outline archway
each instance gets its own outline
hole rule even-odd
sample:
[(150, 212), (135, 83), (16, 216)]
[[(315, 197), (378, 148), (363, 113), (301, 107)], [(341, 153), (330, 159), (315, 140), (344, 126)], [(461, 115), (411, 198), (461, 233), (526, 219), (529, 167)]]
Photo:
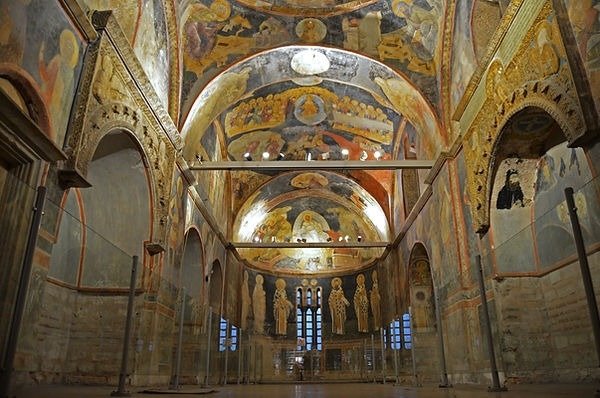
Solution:
[(422, 243), (416, 243), (413, 247), (409, 261), (408, 280), (412, 335), (412, 347), (414, 364), (419, 381), (432, 381), (437, 380), (439, 365), (438, 347), (435, 309), (434, 288), (429, 258), (426, 248)]
[[(122, 328), (114, 325), (124, 325), (125, 320), (124, 311), (127, 306), (127, 294), (130, 284), (132, 256), (139, 256), (137, 287), (141, 289), (144, 270), (144, 244), (151, 239), (151, 197), (146, 167), (137, 143), (127, 131), (116, 130), (105, 135), (99, 143), (89, 166), (87, 177), (93, 187), (81, 191), (84, 220), (86, 226), (82, 265), (76, 288), (79, 293), (76, 298), (74, 311), (77, 315), (69, 326), (69, 342), (65, 365), (66, 372), (86, 380), (86, 367), (93, 367), (96, 375), (114, 376), (115, 364), (120, 360), (122, 344)], [(137, 300), (136, 306), (141, 306), (141, 295)], [(113, 183), (117, 179), (121, 183), (117, 186)]]
[[(596, 177), (592, 170), (593, 161), (585, 149), (567, 146), (567, 135), (552, 115), (538, 107), (528, 107), (513, 115), (502, 128), (495, 150), (490, 199), (489, 257), (484, 257), (484, 265), (493, 268), (490, 272), (496, 275), (495, 296), (497, 316), (498, 344), (504, 353), (503, 362), (507, 375), (531, 372), (552, 377), (563, 370), (563, 364), (568, 363), (575, 368), (591, 368), (595, 360), (592, 349), (580, 350), (583, 345), (593, 345), (591, 329), (580, 273), (577, 268), (576, 253), (564, 191), (566, 187), (574, 188), (577, 211), (588, 250), (597, 244), (600, 236), (600, 227)], [(577, 331), (564, 328), (571, 322), (578, 325)], [(582, 345), (567, 342), (578, 338)]]
[(186, 234), (182, 261), (180, 286), (186, 290), (184, 300), (185, 304), (181, 370), (180, 379), (183, 383), (195, 384), (200, 381), (199, 376), (201, 369), (203, 356), (201, 350), (202, 344), (206, 342), (203, 338), (202, 329), (204, 322), (204, 315), (206, 308), (203, 292), (205, 287), (203, 275), (204, 265), (204, 250), (199, 233), (196, 229), (192, 228)]

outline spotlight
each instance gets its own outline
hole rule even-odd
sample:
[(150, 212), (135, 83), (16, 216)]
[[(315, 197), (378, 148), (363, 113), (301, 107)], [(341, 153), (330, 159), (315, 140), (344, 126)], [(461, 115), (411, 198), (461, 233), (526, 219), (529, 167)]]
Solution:
[(324, 152), (326, 153), (322, 153), (321, 156), (322, 160), (328, 160), (330, 157), (330, 153), (328, 152)]
[(299, 238), (297, 238), (297, 243), (301, 243), (303, 241)]
[(331, 242), (334, 240), (330, 237), (328, 237), (327, 240), (327, 242)]
[(257, 235), (254, 239), (254, 242), (259, 242), (260, 240), (260, 239)]
[(378, 151), (378, 150), (374, 152), (374, 156), (376, 160), (379, 160), (380, 159), (382, 155), (380, 151)]
[(349, 154), (349, 150), (345, 148), (344, 147), (341, 151), (342, 156), (343, 154), (344, 159), (347, 159)]
[(363, 150), (361, 153), (360, 158), (358, 158), (362, 161), (365, 161), (368, 157), (368, 156), (367, 152)]
[(306, 155), (306, 159), (307, 161), (311, 161), (312, 159), (312, 155), (310, 151), (307, 151)]
[(251, 154), (249, 152), (245, 152), (243, 156), (245, 160), (250, 161), (252, 160)]
[(348, 242), (349, 242), (349, 237), (347, 234), (344, 238), (345, 241)]
[(270, 156), (269, 152), (263, 152), (262, 155), (262, 159), (264, 160), (268, 160)]
[(283, 160), (285, 156), (284, 154), (280, 152), (277, 157), (277, 159), (278, 161)]
[(340, 236), (338, 239), (339, 242), (340, 240), (340, 243), (343, 239), (344, 238)]
[(303, 238), (302, 241), (302, 243), (306, 243), (307, 242), (306, 238)]
[(360, 242), (362, 241), (362, 236), (360, 235), (357, 236), (357, 241)]

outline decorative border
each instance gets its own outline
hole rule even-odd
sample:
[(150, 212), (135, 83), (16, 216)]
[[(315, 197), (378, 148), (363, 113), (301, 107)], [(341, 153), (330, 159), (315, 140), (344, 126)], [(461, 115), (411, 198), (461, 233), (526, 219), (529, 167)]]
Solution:
[[(489, 206), (496, 163), (496, 154), (504, 127), (516, 113), (528, 107), (539, 107), (552, 116), (562, 130), (571, 145), (586, 134), (586, 125), (569, 65), (565, 62), (557, 73), (531, 79), (531, 58), (527, 56), (530, 44), (536, 35), (538, 25), (554, 11), (547, 1), (535, 20), (531, 25), (513, 58), (508, 64), (505, 74), (499, 75), (495, 68), (489, 68), (486, 77), (491, 80), (486, 82), (486, 97), (482, 106), (464, 136), (465, 160), (468, 168), (467, 181), (475, 230), (481, 234), (486, 233), (489, 227)], [(564, 59), (565, 49), (561, 42), (560, 53)], [(495, 82), (497, 75), (502, 79), (501, 83)], [(505, 95), (498, 99), (499, 91), (503, 91)], [(492, 72), (495, 78), (488, 78)]]

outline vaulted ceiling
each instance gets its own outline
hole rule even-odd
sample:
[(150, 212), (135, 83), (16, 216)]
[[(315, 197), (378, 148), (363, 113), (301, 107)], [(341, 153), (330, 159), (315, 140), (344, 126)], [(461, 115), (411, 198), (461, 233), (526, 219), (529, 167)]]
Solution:
[[(471, 26), (472, 13), (483, 1), (409, 0), (237, 0), (195, 0), (174, 2), (177, 38), (172, 36), (168, 8), (161, 17), (167, 21), (159, 34), (160, 0), (141, 0), (135, 29), (130, 33), (132, 4), (119, 0), (110, 0), (140, 58), (158, 93), (168, 94), (158, 72), (168, 64), (179, 85), (177, 106), (173, 106), (173, 96), (164, 104), (175, 110), (184, 144), (183, 155), (188, 163), (205, 166), (196, 176), (206, 191), (216, 219), (229, 218), (231, 226), (222, 230), (230, 241), (257, 245), (240, 248), (239, 253), (255, 267), (276, 272), (308, 273), (346, 271), (372, 263), (394, 237), (398, 209), (402, 209), (402, 173), (394, 166), (373, 170), (353, 168), (326, 170), (326, 162), (387, 162), (419, 159), (432, 161), (453, 141), (445, 124), (476, 64)], [(177, 55), (138, 50), (146, 42), (141, 27), (149, 9), (154, 20), (155, 42), (165, 41), (179, 50)], [(246, 160), (264, 163), (233, 171), (208, 171), (213, 162), (237, 162)], [(417, 189), (428, 170), (411, 173), (412, 184), (403, 185)], [(309, 162), (309, 166), (268, 168), (265, 163)], [(293, 248), (291, 243), (314, 244), (309, 248)], [(86, 0), (89, 8), (99, 8), (98, 1)], [(457, 82), (450, 84), (451, 76), (441, 70), (455, 73)], [(456, 25), (456, 33), (446, 25)], [(458, 37), (449, 41), (445, 35)]]

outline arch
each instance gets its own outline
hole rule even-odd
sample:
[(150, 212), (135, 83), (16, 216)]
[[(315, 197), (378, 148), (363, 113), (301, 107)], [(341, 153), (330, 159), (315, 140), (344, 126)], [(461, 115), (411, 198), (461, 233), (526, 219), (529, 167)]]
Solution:
[(212, 262), (210, 273), (208, 277), (208, 294), (209, 292), (208, 301), (209, 307), (211, 308), (213, 313), (221, 314), (222, 310), (223, 282), (223, 271), (219, 260), (217, 259)]
[(497, 163), (496, 155), (500, 146), (504, 129), (514, 116), (528, 108), (537, 108), (541, 109), (551, 116), (558, 125), (570, 144), (574, 144), (585, 132), (585, 123), (579, 106), (576, 100), (566, 93), (570, 92), (568, 88), (554, 81), (550, 78), (527, 83), (515, 89), (498, 104), (494, 104), (489, 98), (465, 134), (465, 157), (471, 169), (468, 186), (472, 207), (473, 220), (476, 231), (481, 234), (487, 233), (490, 223), (490, 203), (494, 172)]
[(432, 329), (435, 324), (435, 315), (434, 288), (429, 256), (425, 247), (422, 243), (419, 242), (414, 244), (410, 254), (408, 274), (409, 301), (412, 309), (412, 322), (415, 332)]
[(39, 87), (36, 81), (25, 71), (13, 64), (4, 63), (0, 63), (0, 78), (6, 79), (17, 91), (27, 107), (27, 114), (40, 128), (48, 138), (55, 139), (57, 133), (53, 130), (48, 110), (39, 91)]
[[(95, 148), (94, 154), (89, 165), (89, 177), (93, 187), (81, 191), (87, 228), (87, 237), (81, 283), (86, 286), (103, 287), (119, 287), (124, 288), (129, 285), (130, 257), (135, 254), (143, 258), (144, 244), (149, 241), (152, 233), (152, 212), (150, 186), (144, 160), (144, 155), (135, 139), (128, 130), (116, 129), (105, 135)], [(126, 190), (115, 188), (112, 183), (117, 176)], [(115, 208), (120, 210), (118, 214), (114, 213)]]
[(205, 284), (203, 276), (205, 265), (204, 249), (199, 231), (195, 228), (189, 228), (185, 235), (185, 240), (181, 268), (181, 280), (180, 284), (185, 290), (191, 307), (187, 314), (186, 318), (190, 319), (193, 323), (200, 322), (203, 292), (205, 288)]
[[(141, 110), (119, 102), (112, 102), (101, 106), (90, 112), (81, 129), (75, 128), (74, 133), (69, 135), (68, 146), (74, 151), (66, 163), (65, 170), (74, 172), (86, 177), (88, 173), (88, 169), (100, 141), (106, 136), (117, 130), (127, 132), (142, 156), (142, 160), (147, 172), (150, 186), (151, 206), (153, 213), (151, 240), (153, 244), (147, 248), (152, 255), (164, 250), (167, 230), (168, 207), (173, 175), (172, 171), (175, 163), (175, 150), (167, 137), (153, 130), (146, 122)], [(85, 130), (85, 141), (83, 142), (83, 134)]]

